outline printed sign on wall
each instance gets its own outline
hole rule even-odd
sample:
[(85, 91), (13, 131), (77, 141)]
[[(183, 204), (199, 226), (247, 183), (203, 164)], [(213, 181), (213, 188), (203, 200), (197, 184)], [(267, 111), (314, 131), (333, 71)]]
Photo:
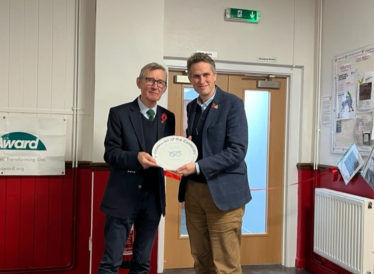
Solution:
[(62, 118), (46, 117), (30, 117), (8, 116), (4, 116), (0, 118), (0, 175), (61, 175), (65, 174), (65, 153), (66, 131), (66, 119)]

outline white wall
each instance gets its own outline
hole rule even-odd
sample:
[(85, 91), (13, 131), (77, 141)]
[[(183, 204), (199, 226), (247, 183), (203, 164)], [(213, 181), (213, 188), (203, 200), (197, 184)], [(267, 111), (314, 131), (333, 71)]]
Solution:
[(77, 150), (78, 156), (78, 160), (90, 161), (92, 158), (93, 123), (94, 117), (93, 112), (95, 93), (95, 21), (96, 5), (95, 1), (89, 0), (80, 0), (79, 11), (79, 23), (78, 58), (77, 62), (78, 66), (77, 83), (77, 88), (78, 92), (77, 103), (79, 108), (78, 123), (78, 145)]
[[(75, 20), (75, 0), (47, 1), (32, 0), (28, 1), (20, 1), (0, 0), (0, 110), (5, 115), (28, 116), (65, 116), (71, 126), (74, 83), (74, 54)], [(71, 127), (68, 130), (66, 158), (71, 159)]]
[[(322, 49), (321, 92), (322, 96), (333, 96), (334, 83), (333, 82), (333, 58), (337, 55), (357, 49), (374, 43), (374, 33), (372, 30), (372, 16), (374, 9), (374, 1), (370, 0), (353, 1), (347, 0), (333, 1), (335, 0), (323, 0), (323, 26)], [(322, 127), (320, 137), (319, 163), (329, 165), (335, 166), (343, 155), (331, 153), (331, 128)]]
[[(277, 64), (293, 64), (293, 58), (294, 0), (283, 0), (280, 6), (279, 1), (273, 0), (263, 1), (259, 0), (249, 1), (238, 0), (230, 1), (220, 1), (208, 0), (204, 1), (194, 0), (187, 1), (179, 0), (165, 0), (165, 27), (164, 48), (166, 56), (173, 56), (188, 57), (197, 50), (201, 50), (214, 51), (218, 53), (217, 59), (241, 62), (257, 62), (257, 58), (261, 56), (266, 57), (277, 57)], [(261, 11), (261, 21), (257, 24), (241, 23), (224, 20), (224, 10), (229, 7), (256, 10)]]
[[(108, 112), (110, 107), (135, 100), (140, 93), (136, 85), (136, 80), (142, 67), (148, 63), (153, 62), (163, 63), (164, 9), (164, 1), (160, 0), (156, 1), (148, 0), (139, 1), (107, 0), (97, 0), (96, 35), (95, 94), (94, 117), (93, 152), (92, 160), (96, 162), (103, 162), (104, 142)], [(165, 99), (159, 103), (165, 105)]]
[[(77, 151), (79, 160), (87, 160), (91, 159), (92, 112), (94, 89), (94, 54), (95, 2), (90, 0), (80, 0), (80, 7), (76, 7), (78, 1), (74, 0), (44, 1), (32, 0), (0, 0), (0, 111), (5, 115), (28, 116), (45, 116), (64, 117), (68, 120), (65, 157), (67, 161), (73, 159), (73, 129), (74, 125), (73, 106), (78, 110), (78, 116), (79, 147)], [(80, 20), (80, 28), (76, 29), (76, 20)], [(77, 30), (80, 34), (77, 40)], [(80, 56), (76, 60), (76, 55)], [(75, 46), (80, 45), (79, 49)]]

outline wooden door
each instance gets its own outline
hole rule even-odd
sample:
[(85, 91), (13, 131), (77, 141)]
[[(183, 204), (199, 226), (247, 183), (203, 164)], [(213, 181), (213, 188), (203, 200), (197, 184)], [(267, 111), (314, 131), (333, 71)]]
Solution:
[[(253, 197), (256, 191), (266, 191), (266, 203), (264, 211), (266, 212), (266, 228), (264, 233), (247, 234), (243, 233), (242, 239), (241, 260), (243, 265), (256, 264), (268, 264), (281, 263), (282, 251), (283, 189), (284, 160), (285, 126), (287, 78), (275, 78), (271, 80), (281, 82), (280, 89), (269, 89), (257, 88), (258, 78), (250, 77), (245, 77), (241, 75), (218, 74), (216, 84), (222, 89), (237, 95), (241, 99), (245, 101), (249, 91), (261, 91), (269, 94), (269, 118), (267, 172), (266, 189), (252, 189)], [(190, 254), (190, 247), (187, 233), (182, 233), (184, 229), (184, 204), (180, 204), (177, 199), (179, 182), (174, 179), (167, 178), (166, 183), (167, 214), (165, 220), (165, 252), (164, 269), (193, 267), (193, 260)], [(183, 75), (182, 71), (170, 71), (168, 79), (168, 107), (176, 116), (176, 135), (185, 136), (186, 113), (184, 92), (193, 85), (186, 83), (174, 83), (174, 75)], [(248, 165), (248, 173), (255, 172)], [(248, 150), (247, 154), (252, 152)]]

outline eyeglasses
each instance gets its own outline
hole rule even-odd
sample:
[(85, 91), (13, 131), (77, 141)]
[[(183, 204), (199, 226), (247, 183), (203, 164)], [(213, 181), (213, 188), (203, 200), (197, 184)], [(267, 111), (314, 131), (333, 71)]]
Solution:
[(151, 78), (145, 77), (146, 83), (148, 85), (153, 86), (156, 81), (158, 87), (160, 88), (164, 88), (167, 84), (168, 83), (162, 80), (157, 80), (153, 78)]

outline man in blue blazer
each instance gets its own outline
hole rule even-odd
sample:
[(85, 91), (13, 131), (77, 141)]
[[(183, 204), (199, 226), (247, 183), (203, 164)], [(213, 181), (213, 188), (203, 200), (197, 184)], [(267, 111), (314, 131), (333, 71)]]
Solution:
[(215, 85), (217, 75), (214, 61), (205, 53), (195, 53), (187, 61), (188, 78), (199, 96), (187, 105), (188, 127), (186, 131), (188, 137), (196, 144), (199, 154), (196, 162), (187, 164), (177, 169), (177, 172), (183, 175), (179, 189), (179, 202), (185, 202), (186, 221), (191, 247), (191, 253), (195, 261), (194, 267), (197, 274), (224, 273), (236, 274), (241, 273), (240, 257), (241, 227), (246, 203), (251, 200), (246, 164), (244, 160), (247, 151), (248, 139), (248, 128), (243, 101), (235, 95), (225, 92)]
[(106, 215), (104, 231), (105, 239), (105, 250), (98, 270), (99, 274), (116, 273), (121, 264), (125, 244), (133, 224), (135, 231), (135, 238), (133, 246), (133, 258), (130, 265), (129, 274), (147, 274), (150, 268), (150, 257), (153, 243), (160, 219), (161, 214), (165, 215), (165, 189), (163, 169), (158, 166), (155, 160), (151, 155), (153, 145), (161, 138), (175, 134), (175, 117), (173, 113), (162, 107), (157, 105), (157, 102), (166, 91), (167, 83), (167, 74), (164, 67), (156, 63), (151, 63), (143, 67), (136, 82), (141, 94), (135, 101), (117, 106), (110, 109), (107, 125), (107, 131), (105, 139), (105, 150), (104, 159), (110, 166), (110, 173), (100, 208)]

